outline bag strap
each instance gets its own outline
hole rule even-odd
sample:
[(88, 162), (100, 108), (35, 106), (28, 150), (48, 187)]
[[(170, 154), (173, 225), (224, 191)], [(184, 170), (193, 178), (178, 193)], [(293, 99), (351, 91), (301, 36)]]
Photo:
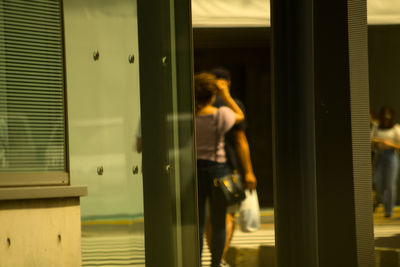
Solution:
[(218, 131), (219, 114), (219, 107), (216, 114), (216, 119), (215, 128), (216, 126), (215, 133), (215, 160), (217, 163), (217, 153), (219, 140)]

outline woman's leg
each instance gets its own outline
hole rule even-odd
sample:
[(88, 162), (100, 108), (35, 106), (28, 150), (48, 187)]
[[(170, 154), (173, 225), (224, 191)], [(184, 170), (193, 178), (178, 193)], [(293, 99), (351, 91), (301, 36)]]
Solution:
[(384, 192), (384, 184), (383, 173), (385, 169), (383, 156), (379, 155), (378, 154), (376, 161), (373, 171), (373, 176), (372, 176), (374, 187), (375, 185), (376, 193), (376, 198), (380, 201), (378, 202), (383, 202)]
[(385, 215), (386, 217), (390, 217), (392, 216), (393, 208), (396, 202), (397, 177), (398, 175), (398, 159), (397, 155), (393, 152), (393, 154), (388, 156), (386, 159), (387, 161), (385, 177), (385, 193), (384, 197)]
[[(212, 254), (212, 267), (219, 267), (220, 263), (223, 253), (225, 245), (226, 237), (226, 212), (227, 208), (226, 203), (222, 200), (220, 195), (211, 193), (210, 196), (210, 205), (209, 203), (212, 233), (210, 249)], [(210, 185), (213, 186), (213, 177), (221, 177), (229, 173), (229, 170), (226, 164), (221, 164), (217, 169), (215, 173), (212, 173), (210, 181)]]
[(397, 183), (398, 179), (399, 165), (399, 158), (397, 154), (395, 156), (395, 174), (393, 174), (392, 187), (392, 208), (396, 205), (397, 199)]
[(207, 218), (205, 224), (205, 231), (204, 229), (205, 237), (206, 241), (209, 248), (211, 247), (212, 232), (210, 216), (207, 216)]
[(212, 197), (210, 199), (210, 216), (212, 228), (211, 243), (210, 249), (212, 254), (212, 262), (211, 267), (218, 267), (220, 263), (223, 253), (225, 245), (226, 237), (226, 227), (225, 223), (226, 217), (226, 205), (222, 201), (218, 201)]
[[(226, 230), (226, 237), (224, 249), (223, 254), (221, 258), (221, 262), (222, 261), (226, 260), (226, 255), (233, 237), (233, 233), (235, 228), (235, 213), (226, 212), (226, 222), (225, 226)], [(205, 234), (208, 247), (211, 247), (212, 232), (211, 223), (210, 217), (208, 215), (205, 225)]]
[(198, 202), (199, 222), (200, 254), (200, 264), (201, 262), (202, 251), (203, 245), (203, 240), (204, 228), (206, 213), (206, 205), (207, 193), (208, 180), (207, 173), (201, 170), (201, 168), (198, 168)]
[(235, 213), (227, 213), (226, 216), (226, 239), (223, 253), (222, 258), (223, 261), (226, 261), (226, 255), (233, 237), (233, 235), (235, 228)]

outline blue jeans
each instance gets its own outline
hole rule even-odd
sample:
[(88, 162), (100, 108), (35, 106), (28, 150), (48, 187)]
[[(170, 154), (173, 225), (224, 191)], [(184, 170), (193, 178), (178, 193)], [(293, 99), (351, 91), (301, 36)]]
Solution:
[(380, 196), (382, 200), (384, 207), (386, 216), (392, 216), (393, 208), (396, 202), (397, 179), (398, 173), (398, 167), (399, 161), (398, 156), (394, 150), (386, 150), (378, 154), (373, 174), (373, 181), (376, 187), (377, 192)]
[(210, 248), (212, 256), (212, 267), (218, 267), (220, 263), (224, 248), (226, 236), (225, 222), (227, 206), (220, 199), (216, 199), (212, 194), (213, 180), (216, 177), (221, 177), (229, 173), (229, 168), (227, 164), (204, 160), (197, 160), (198, 186), (198, 200), (199, 222), (200, 244), (200, 259), (202, 254), (204, 227), (206, 216), (206, 201), (208, 198), (212, 232), (211, 243)]

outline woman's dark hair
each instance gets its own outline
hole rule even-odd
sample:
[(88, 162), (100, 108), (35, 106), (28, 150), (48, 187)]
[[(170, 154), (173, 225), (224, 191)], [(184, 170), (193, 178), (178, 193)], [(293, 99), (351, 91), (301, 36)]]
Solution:
[(395, 113), (394, 109), (390, 107), (385, 106), (381, 108), (379, 116), (379, 128), (384, 129), (388, 129), (393, 127), (395, 123)]
[(227, 81), (231, 81), (231, 77), (230, 73), (227, 69), (220, 67), (216, 67), (211, 70), (210, 73), (215, 75), (217, 79), (223, 79)]
[(209, 73), (203, 72), (198, 74), (197, 73), (194, 77), (195, 95), (195, 111), (197, 112), (206, 105), (208, 104), (217, 91), (216, 79), (215, 75)]

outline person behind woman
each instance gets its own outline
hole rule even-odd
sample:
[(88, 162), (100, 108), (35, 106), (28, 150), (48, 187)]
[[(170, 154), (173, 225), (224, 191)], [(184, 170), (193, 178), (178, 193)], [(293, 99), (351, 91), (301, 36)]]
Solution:
[[(214, 75), (207, 73), (201, 73), (194, 76), (195, 90), (196, 135), (197, 161), (198, 187), (199, 233), (200, 231), (200, 255), (201, 255), (203, 244), (203, 237), (206, 214), (206, 204), (208, 198), (210, 216), (213, 232), (210, 249), (212, 256), (212, 267), (218, 267), (220, 263), (224, 248), (225, 240), (225, 230), (226, 204), (218, 199), (212, 194), (213, 180), (216, 177), (221, 177), (229, 173), (229, 168), (226, 162), (226, 157), (224, 147), (224, 135), (235, 124), (243, 120), (244, 116), (241, 110), (232, 98), (230, 94), (227, 82), (223, 80), (217, 80)], [(224, 101), (226, 105), (217, 109), (213, 105), (217, 93)]]
[(385, 217), (391, 217), (396, 200), (396, 187), (397, 181), (399, 160), (396, 149), (400, 149), (400, 125), (395, 124), (394, 109), (387, 107), (383, 107), (380, 111), (379, 126), (372, 129), (371, 139), (377, 153), (376, 158), (375, 167), (373, 171), (373, 180), (378, 194), (384, 205)]

